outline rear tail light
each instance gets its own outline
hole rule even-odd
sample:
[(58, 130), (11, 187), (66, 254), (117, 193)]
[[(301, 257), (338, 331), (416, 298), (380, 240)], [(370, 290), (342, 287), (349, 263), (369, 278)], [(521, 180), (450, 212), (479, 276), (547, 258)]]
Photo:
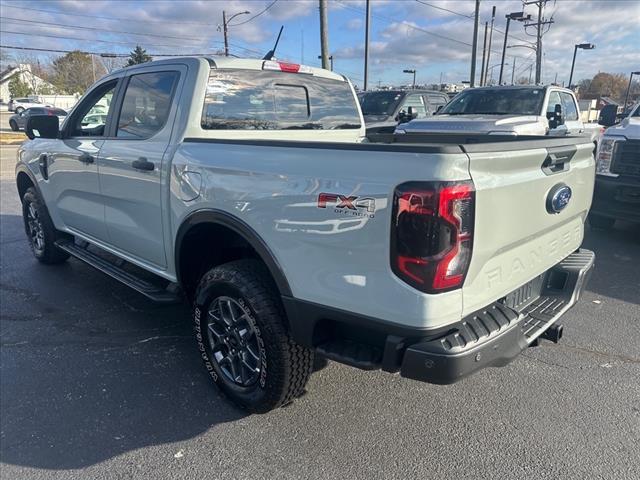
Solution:
[(438, 293), (462, 287), (470, 262), (473, 244), (473, 234), (475, 210), (475, 193), (472, 181), (461, 182), (406, 183), (397, 187), (394, 193), (391, 233), (391, 263), (394, 273), (408, 284), (426, 293)]

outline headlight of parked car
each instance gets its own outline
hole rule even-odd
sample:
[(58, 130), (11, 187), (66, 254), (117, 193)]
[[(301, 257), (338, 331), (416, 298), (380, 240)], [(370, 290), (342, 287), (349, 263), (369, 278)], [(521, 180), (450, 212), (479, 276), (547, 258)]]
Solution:
[(596, 165), (596, 174), (618, 177), (618, 175), (610, 172), (611, 163), (615, 146), (619, 140), (614, 138), (603, 138), (598, 146)]

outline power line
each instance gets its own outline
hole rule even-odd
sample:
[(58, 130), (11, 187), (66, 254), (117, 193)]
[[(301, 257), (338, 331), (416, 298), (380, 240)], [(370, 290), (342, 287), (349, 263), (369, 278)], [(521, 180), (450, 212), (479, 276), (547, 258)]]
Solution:
[[(41, 37), (56, 38), (70, 40), (76, 40), (80, 41), (93, 42), (124, 45), (131, 46), (133, 42), (123, 42), (94, 39), (71, 37), (51, 34), (35, 33), (15, 32), (17, 31), (0, 30), (0, 33), (20, 35), (34, 37)], [(149, 46), (160, 47), (166, 47), (173, 48), (180, 47), (180, 45), (172, 44), (174, 45), (160, 44), (148, 44)]]
[[(473, 21), (475, 15), (466, 15), (459, 12), (442, 7), (437, 6), (421, 0), (413, 0), (418, 3), (437, 9), (445, 11), (472, 21)], [(524, 42), (533, 44), (533, 42), (517, 37), (513, 35), (509, 35), (508, 37), (516, 40)], [(504, 35), (505, 32), (498, 29), (494, 27), (494, 31), (500, 33)]]
[(118, 33), (141, 36), (148, 36), (184, 40), (196, 40), (202, 43), (203, 37), (184, 37), (159, 34), (145, 33), (138, 33), (126, 31), (103, 29), (96, 27), (88, 27), (76, 25), (61, 24), (57, 23), (32, 20), (21, 19), (9, 17), (3, 17), (3, 21), (18, 22), (22, 22), (30, 24), (39, 24), (51, 26), (95, 31), (99, 31), (111, 33)]
[[(433, 36), (469, 47), (472, 47), (472, 44), (467, 42), (443, 35), (432, 32), (420, 27), (411, 24), (403, 20), (400, 20), (378, 14), (371, 13), (371, 16), (388, 22), (392, 22), (399, 23), (407, 27), (424, 33)], [(346, 8), (359, 13), (365, 12), (362, 10), (343, 3), (343, 0), (336, 0), (341, 7)], [(491, 50), (496, 53), (501, 53), (501, 50)], [(522, 57), (516, 57), (519, 58), (524, 58)]]
[(233, 24), (229, 24), (229, 26), (237, 26), (245, 24), (249, 22), (263, 14), (271, 8), (278, 0), (273, 0), (273, 2), (269, 4), (266, 8), (261, 11), (248, 19), (242, 22), (237, 23)]
[[(143, 20), (130, 18), (116, 17), (111, 17), (91, 15), (76, 13), (53, 11), (55, 10), (47, 10), (21, 6), (2, 4), (1, 6), (5, 8), (12, 8), (22, 10), (26, 10), (58, 15), (71, 16), (100, 19), (114, 21), (125, 21), (139, 23), (159, 23), (166, 24), (168, 20), (155, 20), (147, 19)], [(187, 24), (214, 27), (218, 25), (209, 23), (184, 21), (178, 22), (171, 21), (175, 24)]]
[[(90, 55), (111, 57), (126, 58), (130, 56), (129, 54), (119, 54), (107, 52), (95, 52), (80, 50), (51, 49), (31, 47), (27, 47), (6, 45), (0, 45), (0, 48), (17, 50), (34, 51), (53, 53), (68, 53), (79, 52)], [(170, 57), (193, 56), (210, 56), (211, 54), (200, 53), (184, 54), (165, 54), (147, 53), (153, 57)]]
[(433, 8), (436, 9), (444, 11), (463, 17), (470, 19), (474, 19), (474, 15), (466, 15), (446, 8), (434, 5), (424, 1), (420, 0), (415, 0), (416, 2)]

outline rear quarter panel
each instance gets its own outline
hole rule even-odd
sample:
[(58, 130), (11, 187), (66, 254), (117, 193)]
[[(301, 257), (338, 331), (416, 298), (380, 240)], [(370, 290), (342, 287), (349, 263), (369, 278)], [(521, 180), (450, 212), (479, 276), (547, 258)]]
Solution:
[[(173, 238), (184, 219), (192, 212), (203, 209), (221, 210), (233, 215), (250, 226), (269, 246), (288, 281), (295, 298), (333, 307), (405, 325), (419, 327), (435, 327), (459, 320), (462, 307), (461, 290), (437, 295), (437, 301), (400, 281), (391, 271), (389, 253), (391, 197), (395, 186), (406, 181), (423, 180), (460, 180), (469, 178), (467, 156), (463, 154), (407, 153), (384, 151), (377, 146), (355, 145), (340, 147), (303, 148), (290, 141), (286, 146), (253, 145), (249, 142), (211, 143), (185, 142), (178, 148), (172, 164), (171, 207)], [(331, 202), (324, 208), (318, 208), (319, 193), (325, 193), (374, 199), (375, 211), (339, 209)], [(190, 194), (185, 192), (193, 178), (201, 179), (199, 197), (187, 202)]]

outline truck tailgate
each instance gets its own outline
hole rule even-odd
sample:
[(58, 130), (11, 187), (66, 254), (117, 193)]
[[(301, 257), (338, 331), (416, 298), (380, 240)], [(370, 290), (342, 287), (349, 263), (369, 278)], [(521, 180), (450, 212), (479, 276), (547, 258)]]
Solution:
[[(470, 145), (465, 148), (470, 160), (470, 173), (476, 189), (476, 212), (472, 259), (463, 289), (463, 315), (471, 313), (505, 296), (541, 274), (576, 250), (582, 244), (584, 223), (592, 200), (595, 172), (592, 143), (587, 140), (567, 138), (563, 139), (551, 139), (547, 142), (519, 142), (508, 144), (492, 144)], [(551, 199), (560, 189), (566, 200), (567, 189), (563, 186), (569, 187), (571, 195), (565, 207), (562, 200), (552, 205)]]

